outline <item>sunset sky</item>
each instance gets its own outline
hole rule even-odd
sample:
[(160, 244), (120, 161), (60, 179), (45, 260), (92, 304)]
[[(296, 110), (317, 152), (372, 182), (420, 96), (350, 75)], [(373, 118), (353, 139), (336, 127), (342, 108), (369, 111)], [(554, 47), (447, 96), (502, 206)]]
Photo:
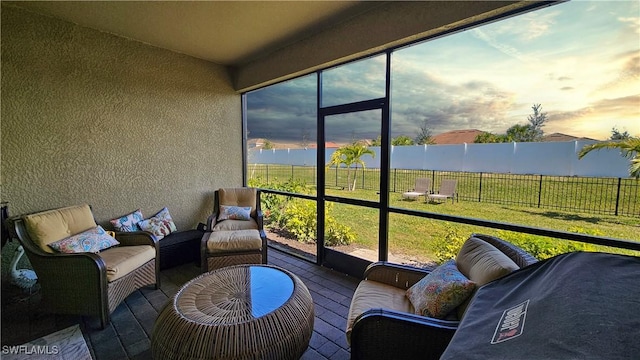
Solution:
[[(392, 136), (407, 135), (414, 138), (425, 118), (433, 134), (462, 129), (477, 129), (501, 134), (513, 124), (526, 124), (533, 104), (540, 103), (548, 118), (544, 131), (547, 135), (556, 132), (602, 140), (609, 138), (613, 127), (640, 137), (640, 1), (570, 1), (394, 51), (392, 59)], [(273, 141), (298, 142), (303, 135), (315, 140), (315, 76), (312, 75), (249, 93), (247, 97), (249, 138), (268, 138)], [(384, 96), (384, 55), (330, 70), (325, 73), (324, 106)], [(357, 130), (357, 137), (374, 139), (379, 133), (379, 120), (369, 114), (358, 114), (327, 123), (336, 141), (345, 140)]]

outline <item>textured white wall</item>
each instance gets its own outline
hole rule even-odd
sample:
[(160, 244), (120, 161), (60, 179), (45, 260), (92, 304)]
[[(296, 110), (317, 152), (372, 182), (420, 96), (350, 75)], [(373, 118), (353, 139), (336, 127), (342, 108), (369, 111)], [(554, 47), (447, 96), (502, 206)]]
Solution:
[(81, 203), (91, 204), (99, 224), (140, 207), (147, 218), (167, 205), (179, 229), (193, 228), (211, 212), (213, 190), (226, 186), (242, 186), (241, 99), (234, 91), (225, 68), (200, 60), (4, 5), (1, 14), (2, 72), (1, 87), (1, 109), (2, 201), (9, 201), (11, 214), (16, 214)]

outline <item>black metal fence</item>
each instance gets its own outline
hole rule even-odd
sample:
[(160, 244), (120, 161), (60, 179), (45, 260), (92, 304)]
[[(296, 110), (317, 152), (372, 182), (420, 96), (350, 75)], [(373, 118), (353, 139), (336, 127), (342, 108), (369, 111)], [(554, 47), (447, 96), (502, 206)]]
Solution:
[[(392, 169), (390, 175), (390, 192), (401, 193), (413, 188), (416, 178), (432, 178), (432, 191), (437, 191), (443, 179), (456, 179), (458, 200), (562, 210), (598, 214), (640, 217), (640, 181), (632, 178), (606, 178), (485, 173), (457, 172), (445, 171)], [(283, 182), (289, 179), (297, 179), (309, 185), (316, 185), (316, 168), (312, 166), (261, 164), (251, 164), (248, 169), (249, 178), (259, 177), (266, 182)], [(348, 176), (352, 182), (355, 175), (357, 188), (378, 191), (380, 181), (380, 169), (351, 169), (349, 176), (346, 168), (328, 168), (326, 174), (326, 186), (346, 189)]]
[[(458, 179), (457, 191), (459, 200), (532, 207), (600, 214), (640, 217), (640, 181), (629, 178), (604, 178), (561, 176), (527, 175), (484, 173), (451, 172), (419, 170), (413, 171), (394, 169), (391, 175), (392, 182), (404, 178), (399, 173), (410, 173), (414, 179), (418, 177), (431, 177), (433, 186), (433, 191), (437, 190), (442, 179)], [(402, 183), (399, 189), (397, 181), (392, 188), (392, 192), (403, 191), (402, 187), (408, 184)]]

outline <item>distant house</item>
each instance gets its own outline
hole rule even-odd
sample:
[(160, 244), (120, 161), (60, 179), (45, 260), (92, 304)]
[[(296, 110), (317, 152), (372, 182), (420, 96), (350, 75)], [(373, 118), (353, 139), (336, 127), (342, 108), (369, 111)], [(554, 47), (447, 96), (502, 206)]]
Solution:
[[(327, 141), (329, 142), (325, 142), (325, 148), (340, 148), (341, 146), (341, 145), (334, 142), (333, 142)], [(308, 148), (317, 148), (316, 144), (314, 142), (313, 144), (309, 144)]]
[(265, 142), (264, 139), (260, 138), (256, 138), (254, 139), (248, 139), (247, 142), (247, 148), (251, 149), (252, 148), (261, 148), (263, 147)]
[(453, 144), (474, 143), (476, 137), (481, 134), (485, 133), (485, 131), (474, 129), (467, 130), (455, 130), (436, 135), (432, 137), (433, 142), (438, 145), (445, 144)]
[(304, 148), (301, 144), (292, 143), (288, 143), (274, 142), (270, 140), (262, 138), (256, 138), (252, 139), (247, 139), (247, 149), (264, 149), (265, 145), (269, 144), (269, 149), (293, 149)]
[(570, 135), (559, 133), (554, 133), (547, 135), (543, 136), (542, 141), (543, 142), (563, 142), (570, 141), (583, 140), (598, 141), (598, 140), (590, 138), (584, 137), (577, 137)]

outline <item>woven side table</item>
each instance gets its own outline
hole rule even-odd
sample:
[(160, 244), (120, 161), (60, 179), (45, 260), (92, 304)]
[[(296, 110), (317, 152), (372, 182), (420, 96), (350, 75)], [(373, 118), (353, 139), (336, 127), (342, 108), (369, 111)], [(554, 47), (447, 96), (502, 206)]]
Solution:
[(161, 311), (154, 325), (151, 342), (153, 359), (298, 359), (306, 351), (313, 330), (314, 316), (313, 301), (307, 288), (298, 277), (286, 270), (268, 265), (240, 265), (223, 268), (201, 275), (185, 284), (174, 297)]

